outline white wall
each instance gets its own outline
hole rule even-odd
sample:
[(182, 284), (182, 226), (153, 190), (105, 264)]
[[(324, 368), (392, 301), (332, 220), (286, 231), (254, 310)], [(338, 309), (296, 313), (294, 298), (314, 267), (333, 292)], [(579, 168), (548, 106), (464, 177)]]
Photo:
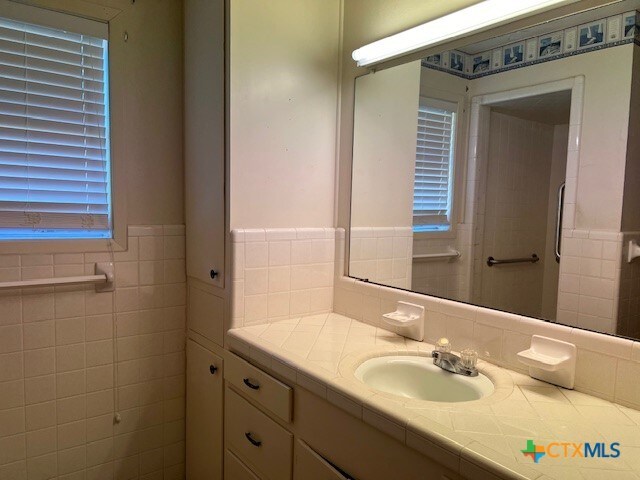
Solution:
[(233, 0), (230, 4), (230, 219), (231, 229), (277, 227), (334, 227), (335, 158), (341, 1), (337, 0), (282, 0), (263, 2), (247, 0)]

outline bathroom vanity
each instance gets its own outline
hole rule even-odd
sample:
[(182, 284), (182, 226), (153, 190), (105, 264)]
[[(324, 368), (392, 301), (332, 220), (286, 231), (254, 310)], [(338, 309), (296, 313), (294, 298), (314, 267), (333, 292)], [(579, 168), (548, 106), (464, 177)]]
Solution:
[[(564, 479), (580, 473), (607, 475), (611, 478), (631, 478), (640, 471), (633, 457), (640, 434), (640, 412), (577, 391), (562, 389), (516, 372), (480, 361), (478, 370), (489, 378), (495, 390), (479, 400), (467, 402), (436, 402), (412, 398), (371, 388), (355, 377), (356, 368), (368, 359), (408, 354), (431, 364), (432, 345), (410, 340), (338, 314), (324, 314), (229, 330), (227, 337), (229, 350), (217, 349), (218, 355), (210, 354), (216, 370), (212, 375), (206, 358), (200, 358), (200, 373), (202, 384), (211, 387), (209, 407), (224, 418), (224, 433), (216, 431), (217, 441), (208, 445), (224, 445), (225, 479), (343, 479), (431, 478), (436, 479)], [(570, 458), (537, 464), (523, 454), (529, 439), (544, 443), (622, 442), (621, 459), (593, 458), (576, 462)], [(215, 465), (217, 452), (202, 450), (187, 464), (194, 469), (206, 464)], [(201, 347), (190, 340), (189, 355)], [(204, 416), (192, 421), (201, 425)], [(224, 415), (220, 403), (224, 395)]]

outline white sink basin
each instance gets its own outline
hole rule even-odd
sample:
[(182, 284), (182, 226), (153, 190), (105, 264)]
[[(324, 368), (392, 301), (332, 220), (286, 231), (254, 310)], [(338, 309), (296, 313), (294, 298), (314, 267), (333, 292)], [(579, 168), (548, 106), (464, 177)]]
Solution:
[(476, 400), (492, 394), (494, 390), (494, 386), (490, 379), (481, 373), (474, 378), (448, 372), (434, 365), (431, 357), (390, 355), (368, 359), (355, 370), (355, 375), (360, 381), (377, 390), (407, 398), (419, 399), (437, 402), (463, 402)]

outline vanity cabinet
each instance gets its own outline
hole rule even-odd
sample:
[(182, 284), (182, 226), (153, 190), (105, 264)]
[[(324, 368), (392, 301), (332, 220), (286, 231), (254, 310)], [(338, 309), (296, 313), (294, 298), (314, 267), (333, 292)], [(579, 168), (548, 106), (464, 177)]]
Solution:
[(265, 480), (291, 480), (293, 435), (228, 387), (225, 392), (226, 403), (225, 416), (225, 442), (227, 447)]
[(288, 423), (292, 421), (292, 388), (240, 358), (234, 355), (231, 355), (224, 376), (226, 382), (234, 387), (249, 399), (255, 401), (268, 410), (271, 414)]
[(187, 343), (186, 394), (186, 443), (188, 447), (186, 451), (186, 476), (191, 480), (218, 480), (222, 478), (223, 426), (222, 420), (223, 414), (223, 359), (219, 356), (190, 339)]
[(294, 448), (294, 465), (293, 480), (346, 480), (350, 478), (338, 470), (313, 450), (302, 440), (296, 440)]
[(225, 463), (224, 480), (260, 480), (250, 469), (239, 460), (237, 456), (227, 449), (225, 452)]
[(225, 480), (259, 479), (264, 480), (386, 480), (400, 477), (404, 480), (460, 480), (459, 475), (451, 471), (316, 395), (298, 386), (293, 388), (271, 374), (230, 352), (225, 353)]

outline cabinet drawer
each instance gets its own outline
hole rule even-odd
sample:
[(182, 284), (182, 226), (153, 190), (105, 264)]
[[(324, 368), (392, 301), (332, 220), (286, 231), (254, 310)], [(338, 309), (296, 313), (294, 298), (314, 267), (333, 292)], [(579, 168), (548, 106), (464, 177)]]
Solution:
[(225, 390), (225, 431), (226, 447), (233, 451), (237, 456), (266, 479), (273, 480), (287, 480), (291, 478), (293, 436), (287, 431), (228, 387)]
[(292, 388), (286, 385), (240, 358), (234, 354), (230, 354), (225, 366), (224, 378), (246, 396), (256, 401), (267, 409), (286, 422), (291, 422), (292, 414)]
[(344, 475), (313, 450), (303, 441), (297, 440), (295, 444), (294, 471), (294, 480), (347, 480), (353, 478)]
[(224, 480), (261, 480), (252, 472), (232, 453), (226, 449), (225, 455)]

